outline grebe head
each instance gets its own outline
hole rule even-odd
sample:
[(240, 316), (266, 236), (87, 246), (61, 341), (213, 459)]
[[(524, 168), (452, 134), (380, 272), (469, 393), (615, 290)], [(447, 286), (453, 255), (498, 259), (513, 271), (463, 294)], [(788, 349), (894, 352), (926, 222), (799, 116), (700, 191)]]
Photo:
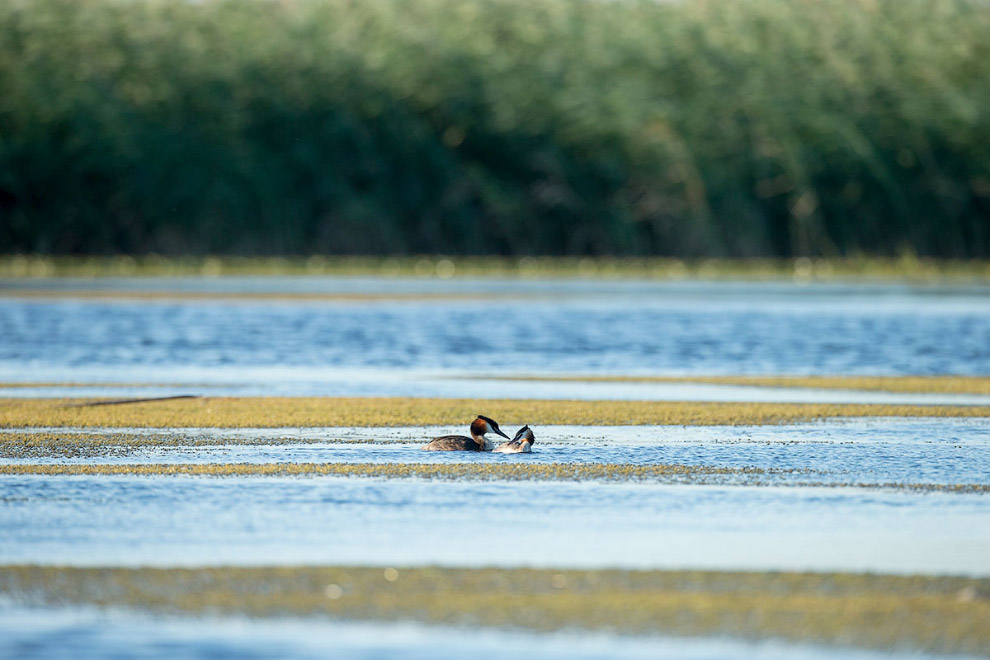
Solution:
[(507, 439), (509, 439), (500, 429), (497, 423), (492, 419), (482, 415), (480, 415), (471, 423), (470, 430), (473, 435), (482, 436), (486, 433), (491, 432), (495, 433)]
[(531, 429), (527, 425), (517, 431), (512, 441), (517, 441), (520, 443), (524, 442), (528, 442), (531, 444), (535, 442), (535, 437)]

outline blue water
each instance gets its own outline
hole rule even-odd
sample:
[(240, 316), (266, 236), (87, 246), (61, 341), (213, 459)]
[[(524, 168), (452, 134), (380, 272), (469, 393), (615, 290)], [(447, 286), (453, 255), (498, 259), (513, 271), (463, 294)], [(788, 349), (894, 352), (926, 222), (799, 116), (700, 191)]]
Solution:
[[(758, 477), (762, 483), (987, 484), (990, 473), (990, 419), (888, 418), (836, 420), (824, 422), (756, 427), (690, 427), (668, 426), (626, 427), (534, 426), (537, 440), (532, 454), (516, 455), (464, 452), (424, 452), (419, 448), (433, 436), (467, 431), (456, 427), (434, 427), (327, 429), (196, 429), (148, 432), (160, 434), (169, 442), (157, 447), (118, 448), (101, 456), (0, 457), (0, 463), (136, 463), (175, 464), (206, 463), (466, 463), (602, 463), (622, 465), (676, 464), (733, 468), (756, 468), (770, 472)], [(225, 438), (248, 439), (261, 444), (192, 445), (192, 439), (207, 439), (222, 444)], [(265, 438), (280, 442), (264, 445)], [(105, 430), (110, 436), (122, 430)], [(123, 431), (143, 433), (137, 428)]]
[(787, 658), (794, 660), (927, 660), (931, 655), (908, 652), (875, 652), (853, 649), (833, 649), (769, 641), (763, 642), (626, 636), (572, 632), (548, 634), (443, 627), (398, 623), (358, 624), (302, 619), (285, 619), (272, 622), (231, 618), (206, 618), (154, 617), (71, 608), (56, 612), (0, 607), (0, 657), (24, 660), (55, 660), (140, 658), (146, 660), (261, 660), (291, 658), (314, 660), (332, 658), (339, 660), (438, 660), (470, 658), (480, 660), (764, 660)]
[[(68, 298), (50, 301), (3, 298), (2, 291), (20, 282), (0, 285), (0, 380), (76, 380), (158, 382), (239, 383), (286, 391), (292, 382), (305, 381), (309, 385), (292, 393), (321, 393), (321, 377), (333, 381), (335, 373), (357, 370), (381, 374), (380, 385), (386, 388), (396, 371), (469, 374), (544, 373), (748, 374), (990, 374), (990, 292), (986, 289), (914, 289), (897, 286), (849, 287), (719, 283), (578, 282), (574, 283), (464, 281), (442, 285), (428, 281), (270, 278), (173, 282), (171, 288), (205, 291), (389, 291), (478, 293), (480, 298), (465, 301), (303, 302), (276, 299), (252, 302), (222, 300), (166, 301), (97, 301)], [(161, 289), (169, 281), (126, 280), (100, 284), (112, 290)], [(55, 281), (60, 288), (84, 287), (87, 281)], [(375, 388), (356, 383), (358, 393), (375, 393)], [(507, 297), (482, 297), (494, 289)]]
[[(798, 487), (796, 481), (885, 483), (988, 484), (988, 420), (878, 419), (745, 428), (649, 427), (548, 427), (529, 419), (539, 438), (530, 457), (421, 452), (422, 440), (462, 428), (181, 430), (175, 434), (325, 439), (329, 442), (276, 445), (179, 446), (81, 458), (3, 459), (7, 462), (541, 462), (667, 463), (802, 470), (760, 478), (769, 486), (570, 482), (464, 482), (326, 477), (282, 478), (0, 476), (0, 563), (79, 564), (111, 566), (261, 564), (458, 565), (867, 571), (881, 573), (990, 575), (990, 500), (985, 493)], [(677, 384), (514, 382), (493, 375), (550, 374), (961, 374), (990, 376), (990, 288), (768, 283), (545, 280), (413, 280), (377, 278), (148, 278), (81, 280), (0, 280), (0, 382), (44, 382), (64, 385), (2, 390), (0, 396), (334, 395), (716, 400), (988, 403), (985, 396), (841, 392)], [(883, 653), (725, 640), (678, 640), (417, 627), (391, 623), (351, 624), (304, 620), (169, 620), (100, 609), (27, 609), (0, 601), (0, 657), (33, 658), (504, 658), (679, 658), (708, 659), (925, 657), (895, 650)], [(459, 300), (297, 301), (279, 294), (455, 294)], [(196, 300), (94, 300), (73, 293), (96, 290), (194, 292)], [(62, 292), (55, 298), (25, 299), (3, 291), (28, 288)], [(222, 295), (241, 292), (269, 294), (266, 300), (234, 301)]]
[(690, 486), (587, 482), (490, 482), (364, 479), (340, 477), (169, 477), (0, 475), (0, 530), (0, 563), (80, 564), (101, 566), (252, 565), (409, 565), (832, 571), (990, 576), (990, 511), (985, 494), (907, 492), (849, 488)]

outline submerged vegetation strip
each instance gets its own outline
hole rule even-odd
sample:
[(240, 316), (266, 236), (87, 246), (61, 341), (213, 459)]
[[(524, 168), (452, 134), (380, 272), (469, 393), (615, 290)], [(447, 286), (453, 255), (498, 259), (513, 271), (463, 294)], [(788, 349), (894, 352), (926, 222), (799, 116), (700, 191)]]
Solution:
[(950, 484), (930, 483), (826, 481), (800, 478), (813, 473), (809, 470), (756, 468), (752, 467), (733, 468), (707, 465), (660, 464), (642, 465), (599, 463), (467, 463), (286, 463), (128, 464), (22, 464), (0, 465), (0, 475), (89, 476), (192, 476), (215, 477), (303, 477), (326, 476), (389, 479), (428, 479), (445, 481), (571, 481), (630, 482), (681, 485), (726, 485), (880, 489), (884, 490), (958, 493), (990, 493), (990, 484)]
[(757, 468), (735, 468), (673, 464), (639, 465), (597, 463), (511, 463), (468, 464), (454, 463), (272, 463), (258, 464), (236, 463), (201, 464), (34, 464), (0, 465), (0, 474), (88, 475), (169, 475), (224, 476), (313, 476), (317, 475), (392, 478), (422, 478), (448, 480), (645, 480), (657, 481), (705, 479), (715, 477), (776, 474), (782, 472)]
[(343, 443), (352, 444), (395, 444), (403, 441), (362, 438), (307, 438), (283, 436), (255, 436), (251, 437), (203, 436), (168, 432), (139, 434), (127, 433), (95, 433), (40, 431), (0, 433), (0, 459), (51, 458), (81, 458), (126, 455), (142, 449), (176, 449), (206, 447), (258, 445), (313, 444)]
[(465, 424), (481, 412), (506, 424), (631, 425), (765, 425), (844, 417), (990, 417), (990, 406), (701, 402), (642, 401), (608, 401), (338, 397), (201, 397), (192, 399), (158, 400), (111, 406), (79, 406), (103, 399), (82, 399), (14, 398), (0, 399), (0, 427), (14, 428), (31, 427), (203, 427), (246, 428), (359, 426), (370, 427)]
[[(941, 375), (937, 376), (847, 376), (839, 375), (817, 376), (678, 376), (604, 375), (524, 375), (508, 376), (489, 374), (484, 379), (529, 382), (634, 383), (699, 383), (706, 384), (785, 388), (837, 389), (915, 393), (973, 394), (990, 395), (990, 377), (982, 376)], [(216, 386), (211, 384), (165, 383), (26, 382), (0, 382), (0, 389), (51, 388), (153, 388), (159, 387), (208, 389)]]
[(337, 292), (233, 291), (108, 290), (67, 288), (29, 289), (0, 289), (0, 298), (19, 298), (44, 300), (69, 298), (80, 299), (133, 301), (201, 301), (210, 302), (219, 300), (228, 301), (332, 302), (354, 303), (371, 302), (414, 301), (418, 302), (472, 300), (480, 298), (545, 298), (548, 294), (518, 292), (443, 292), (439, 293), (423, 292), (353, 293)]
[(984, 653), (990, 646), (990, 580), (981, 578), (839, 574), (658, 571), (395, 567), (310, 567), (98, 568), (0, 565), (0, 592), (13, 601), (29, 605), (96, 605), (184, 615), (321, 616), (345, 620), (414, 621), (435, 624), (505, 627), (550, 631), (568, 629), (617, 631), (622, 633), (763, 638), (887, 649), (913, 649), (947, 653)]
[(683, 259), (659, 257), (558, 257), (439, 256), (431, 255), (387, 257), (316, 255), (306, 257), (180, 256), (143, 255), (97, 256), (56, 256), (40, 255), (0, 255), (0, 277), (15, 278), (157, 276), (227, 276), (250, 275), (290, 276), (310, 275), (373, 276), (444, 279), (463, 276), (486, 276), (537, 279), (558, 277), (680, 279), (686, 278), (771, 280), (788, 279), (828, 281), (833, 280), (915, 280), (920, 281), (952, 279), (990, 280), (990, 260), (954, 260), (923, 258), (907, 255), (897, 258), (874, 257), (773, 259), (769, 258), (731, 259)]
[(597, 376), (593, 375), (557, 376), (514, 376), (506, 377), (493, 375), (489, 377), (501, 380), (602, 383), (693, 383), (781, 388), (840, 389), (913, 393), (941, 393), (990, 395), (990, 377), (972, 376), (749, 376)]

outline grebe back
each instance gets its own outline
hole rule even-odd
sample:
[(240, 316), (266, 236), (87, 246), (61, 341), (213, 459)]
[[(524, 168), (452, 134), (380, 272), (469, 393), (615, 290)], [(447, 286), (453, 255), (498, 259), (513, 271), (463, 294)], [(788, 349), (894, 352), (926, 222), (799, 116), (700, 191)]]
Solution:
[(421, 448), (424, 450), (439, 451), (491, 451), (492, 443), (485, 438), (485, 434), (491, 432), (509, 439), (500, 429), (497, 423), (493, 419), (479, 414), (476, 419), (471, 423), (470, 428), (471, 437), (452, 435), (443, 436), (435, 438)]

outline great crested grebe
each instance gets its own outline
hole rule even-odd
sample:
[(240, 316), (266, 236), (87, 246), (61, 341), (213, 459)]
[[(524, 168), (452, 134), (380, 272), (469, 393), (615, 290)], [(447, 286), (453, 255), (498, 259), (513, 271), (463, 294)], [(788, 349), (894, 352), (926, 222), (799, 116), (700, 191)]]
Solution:
[(425, 450), (444, 451), (491, 451), (493, 444), (484, 437), (486, 433), (492, 432), (509, 439), (500, 429), (498, 425), (493, 419), (480, 415), (470, 425), (471, 437), (452, 435), (437, 437), (421, 448)]
[(503, 443), (493, 450), (496, 453), (530, 453), (532, 445), (535, 441), (535, 437), (532, 431), (527, 425), (519, 430), (511, 441)]

